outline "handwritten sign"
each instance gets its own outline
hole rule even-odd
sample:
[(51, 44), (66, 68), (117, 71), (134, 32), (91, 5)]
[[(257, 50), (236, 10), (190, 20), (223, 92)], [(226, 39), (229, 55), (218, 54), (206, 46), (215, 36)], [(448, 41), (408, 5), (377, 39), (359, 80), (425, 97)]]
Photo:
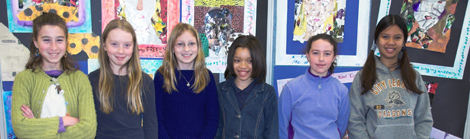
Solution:
[(358, 71), (352, 71), (348, 72), (334, 73), (331, 76), (337, 79), (342, 83), (350, 83), (354, 80), (355, 76), (356, 75)]
[[(352, 71), (348, 72), (334, 73), (330, 76), (337, 79), (342, 83), (350, 83), (354, 80), (355, 76), (356, 75), (358, 71)], [(280, 96), (280, 92), (281, 94), (283, 87), (291, 80), (295, 78), (289, 78), (287, 79), (281, 79), (277, 80), (278, 95)]]
[(139, 56), (142, 58), (163, 58), (165, 52), (166, 46), (167, 45), (161, 44), (152, 44), (154, 45), (146, 44), (142, 44), (138, 46), (139, 48)]
[(212, 71), (210, 72), (217, 73), (224, 73), (227, 65), (226, 59), (216, 58), (212, 58), (208, 57), (205, 59), (206, 67), (210, 70)]
[[(423, 75), (439, 77), (457, 79), (463, 79), (464, 69), (467, 63), (467, 59), (469, 51), (469, 47), (470, 27), (470, 10), (466, 10), (466, 14), (465, 15), (460, 37), (458, 46), (455, 59), (454, 62), (453, 67), (448, 67), (436, 65), (417, 63), (412, 62), (413, 66), (413, 68), (419, 72)], [(467, 7), (470, 7), (470, 3), (467, 3)]]

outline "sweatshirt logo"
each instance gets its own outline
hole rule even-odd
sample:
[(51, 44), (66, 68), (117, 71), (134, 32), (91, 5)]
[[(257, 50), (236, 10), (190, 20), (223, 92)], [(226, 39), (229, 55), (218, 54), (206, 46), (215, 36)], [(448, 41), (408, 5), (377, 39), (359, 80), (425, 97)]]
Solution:
[(387, 96), (385, 100), (385, 102), (387, 106), (388, 107), (393, 108), (393, 106), (399, 106), (405, 104), (403, 100), (402, 101), (401, 96), (399, 92), (395, 90), (390, 90), (392, 91), (389, 91)]
[(380, 118), (393, 119), (403, 117), (408, 117), (412, 116), (413, 112), (412, 113), (412, 109), (408, 108), (409, 109), (404, 109), (388, 110), (378, 110), (377, 113), (377, 117)]
[(376, 95), (380, 95), (378, 94), (388, 88), (396, 87), (406, 89), (404, 83), (404, 82), (399, 79), (389, 79), (386, 81), (384, 80), (377, 83), (372, 87), (370, 91), (372, 91), (370, 92)]

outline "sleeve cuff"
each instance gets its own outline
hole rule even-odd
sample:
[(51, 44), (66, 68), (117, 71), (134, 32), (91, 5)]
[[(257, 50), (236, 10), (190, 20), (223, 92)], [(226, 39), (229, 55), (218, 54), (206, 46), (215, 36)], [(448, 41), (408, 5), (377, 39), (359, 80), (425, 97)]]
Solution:
[(59, 117), (59, 128), (58, 133), (65, 132), (66, 130), (63, 122), (63, 118), (61, 117)]

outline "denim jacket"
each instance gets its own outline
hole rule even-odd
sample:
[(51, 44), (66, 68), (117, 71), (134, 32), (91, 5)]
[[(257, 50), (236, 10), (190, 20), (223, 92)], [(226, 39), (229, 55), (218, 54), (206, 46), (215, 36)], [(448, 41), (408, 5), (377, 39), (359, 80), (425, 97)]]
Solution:
[(254, 84), (254, 85), (245, 102), (244, 108), (240, 109), (238, 105), (234, 90), (232, 86), (235, 78), (231, 78), (226, 81), (221, 83), (217, 86), (219, 102), (219, 125), (216, 137), (218, 139), (244, 138), (245, 139), (279, 139), (278, 124), (277, 96), (273, 87), (265, 83)]

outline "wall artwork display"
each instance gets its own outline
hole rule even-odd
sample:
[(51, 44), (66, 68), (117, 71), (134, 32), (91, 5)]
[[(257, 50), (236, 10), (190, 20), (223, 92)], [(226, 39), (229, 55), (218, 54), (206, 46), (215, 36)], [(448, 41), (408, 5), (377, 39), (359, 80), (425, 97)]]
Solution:
[(449, 40), (451, 32), (451, 28), (456, 17), (454, 16), (457, 5), (460, 0), (452, 0), (448, 1), (444, 0), (416, 0), (412, 1), (405, 1), (403, 4), (402, 9), (400, 14), (406, 19), (409, 33), (406, 46), (445, 53), (447, 44)]
[(329, 0), (319, 0), (321, 1), (313, 0), (295, 0), (294, 25), (294, 31), (293, 40), (301, 42), (308, 41), (308, 37), (323, 33), (331, 35), (339, 43), (343, 42), (345, 14), (346, 5), (346, 1), (344, 0), (333, 1)]
[(365, 0), (353, 1), (349, 0), (297, 0), (293, 1), (277, 1), (276, 40), (276, 52), (275, 65), (298, 65), (307, 66), (308, 64), (304, 51), (308, 38), (314, 35), (324, 33), (331, 35), (338, 43), (339, 49), (339, 53), (337, 62), (338, 66), (345, 66), (358, 67), (364, 64), (367, 54), (371, 0)]
[(227, 51), (231, 44), (238, 36), (243, 34), (246, 35), (248, 34), (255, 35), (256, 27), (256, 14), (257, 0), (181, 0), (181, 22), (192, 24), (197, 29), (199, 34), (206, 53), (206, 66), (214, 73), (224, 73), (226, 66), (226, 61)]
[(5, 116), (5, 121), (7, 134), (7, 138), (10, 139), (15, 139), (16, 137), (13, 130), (11, 118), (11, 109), (12, 95), (12, 91), (4, 91), (2, 94), (3, 104)]
[(67, 50), (68, 53), (72, 55), (76, 55), (80, 53), (81, 52), (85, 52), (89, 59), (97, 59), (98, 57), (98, 53), (100, 45), (100, 36), (97, 35), (93, 33), (75, 33), (73, 34), (69, 34)]
[[(403, 17), (408, 20), (415, 20), (417, 21), (409, 22), (409, 26), (412, 23), (413, 28), (409, 28), (410, 31), (408, 35), (411, 36), (419, 29), (414, 25), (418, 26), (418, 17), (414, 17), (418, 15), (424, 16), (422, 20), (430, 20), (420, 24), (427, 26), (424, 31), (428, 30), (428, 34), (424, 33), (428, 36), (428, 39), (422, 37), (421, 39), (416, 45), (419, 43), (424, 44), (421, 42), (430, 42), (427, 47), (430, 49), (432, 43), (443, 39), (439, 39), (433, 38), (437, 34), (441, 33), (440, 36), (445, 31), (447, 41), (437, 43), (440, 47), (442, 43), (446, 45), (450, 36), (451, 20), (447, 21), (447, 16), (454, 18), (463, 18), (463, 23), (460, 32), (460, 36), (454, 36), (459, 38), (456, 54), (455, 58), (453, 62), (453, 66), (445, 66), (422, 63), (414, 62), (410, 62), (413, 64), (413, 68), (419, 72), (423, 75), (430, 76), (446, 78), (458, 79), (462, 79), (464, 74), (464, 69), (467, 63), (467, 59), (469, 50), (470, 24), (470, 10), (466, 9), (464, 17), (452, 17), (458, 0), (449, 1), (435, 0), (430, 0), (426, 1), (422, 0), (421, 3), (417, 2), (413, 6), (418, 7), (414, 9), (425, 8), (427, 8), (423, 6), (434, 7), (437, 5), (445, 3), (444, 10), (442, 10), (446, 12), (441, 13), (441, 15), (437, 17), (428, 15), (425, 15), (426, 13), (414, 14), (412, 15), (414, 19)], [(377, 19), (380, 19), (386, 15), (390, 11), (390, 7), (391, 1), (383, 0), (380, 6), (380, 11), (387, 11), (379, 13)], [(433, 8), (435, 13), (428, 13), (426, 14), (437, 14), (439, 9)], [(403, 9), (407, 9), (405, 2), (403, 5)], [(414, 41), (406, 44), (407, 45), (413, 45)], [(467, 3), (466, 7), (470, 7), (470, 3)], [(431, 2), (424, 5), (423, 2)], [(446, 20), (441, 20), (442, 18), (446, 18)], [(446, 46), (443, 46), (445, 52)], [(413, 38), (408, 38), (412, 41)], [(430, 31), (432, 34), (428, 35)], [(419, 48), (424, 48), (420, 46)], [(446, 10), (450, 9), (450, 11)]]
[(8, 31), (8, 28), (4, 25), (0, 23), (0, 36), (0, 53), (1, 73), (2, 81), (14, 81), (14, 79), (18, 73), (19, 73), (25, 69), (24, 65), (27, 63), (29, 56), (30, 52), (28, 48), (23, 45), (13, 34)]
[(107, 24), (114, 19), (125, 19), (132, 25), (136, 33), (137, 38), (137, 42), (139, 45), (139, 53), (141, 58), (161, 58), (163, 57), (168, 37), (172, 28), (178, 21), (178, 13), (173, 12), (166, 10), (171, 7), (174, 8), (178, 6), (178, 0), (102, 0), (102, 30), (104, 30)]
[(91, 33), (91, 15), (90, 0), (6, 0), (7, 4), (7, 12), (8, 16), (9, 28), (10, 32), (17, 33), (32, 33), (32, 20), (39, 16), (44, 12), (55, 13), (64, 18), (66, 22), (69, 29), (69, 33)]
[[(163, 60), (147, 59), (142, 59), (140, 60), (141, 70), (146, 73), (153, 79), (154, 74), (155, 74), (159, 67), (163, 64)], [(86, 74), (89, 74), (94, 71), (100, 68), (99, 62), (98, 59), (88, 59), (87, 64), (88, 73)]]

